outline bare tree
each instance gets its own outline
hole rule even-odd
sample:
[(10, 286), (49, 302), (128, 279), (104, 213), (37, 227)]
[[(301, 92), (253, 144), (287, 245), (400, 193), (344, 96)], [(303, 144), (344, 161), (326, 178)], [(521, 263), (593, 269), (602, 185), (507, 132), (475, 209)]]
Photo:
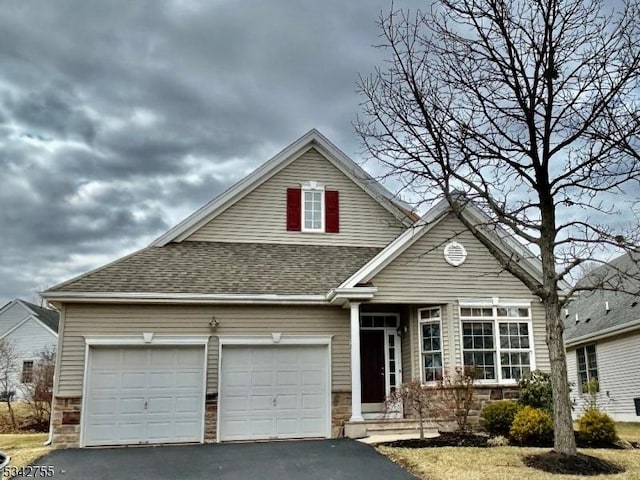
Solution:
[[(588, 288), (615, 288), (621, 284), (609, 276), (598, 285), (575, 283), (585, 262), (604, 261), (611, 249), (634, 251), (638, 247), (637, 204), (625, 206), (620, 200), (637, 188), (640, 177), (639, 135), (640, 17), (638, 2), (610, 3), (599, 0), (436, 0), (429, 12), (392, 11), (380, 17), (381, 45), (388, 53), (387, 62), (368, 77), (361, 78), (359, 88), (364, 98), (362, 115), (355, 125), (370, 155), (381, 161), (410, 194), (426, 202), (443, 197), (459, 220), (498, 260), (504, 269), (525, 283), (544, 303), (553, 390), (555, 451), (576, 455), (564, 350), (561, 308), (575, 291)], [(499, 245), (506, 235), (528, 246), (542, 262), (539, 276), (522, 267), (530, 261), (522, 251), (515, 255)], [(471, 221), (464, 211), (470, 200), (485, 213), (480, 221)]]
[(430, 418), (431, 406), (431, 401), (434, 394), (433, 390), (425, 387), (419, 379), (405, 382), (397, 389), (391, 392), (385, 403), (385, 410), (388, 412), (396, 412), (400, 404), (405, 411), (417, 416), (419, 421), (420, 438), (424, 440), (425, 426), (425, 422)]
[(51, 411), (53, 385), (55, 365), (55, 349), (52, 347), (45, 347), (36, 354), (37, 361), (34, 364), (30, 381), (21, 385), (21, 389), (24, 395), (24, 400), (30, 412), (30, 421), (38, 427), (48, 427)]
[(17, 353), (12, 343), (7, 340), (0, 340), (0, 398), (6, 404), (12, 429), (13, 430), (17, 429), (17, 424), (14, 411), (13, 410), (12, 401), (16, 391), (17, 373), (17, 369), (19, 358)]

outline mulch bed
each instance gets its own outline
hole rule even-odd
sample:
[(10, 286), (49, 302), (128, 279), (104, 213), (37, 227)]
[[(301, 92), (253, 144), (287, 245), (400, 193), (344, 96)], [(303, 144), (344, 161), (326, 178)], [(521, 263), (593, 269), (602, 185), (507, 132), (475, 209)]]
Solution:
[(551, 451), (546, 453), (525, 456), (523, 460), (526, 466), (554, 474), (572, 474), (577, 475), (592, 476), (604, 474), (614, 474), (621, 473), (625, 471), (623, 467), (617, 464), (588, 455), (580, 454), (573, 456)]
[(451, 446), (458, 447), (478, 447), (482, 448), (487, 447), (488, 436), (465, 433), (447, 432), (440, 432), (440, 435), (437, 437), (421, 439), (409, 439), (390, 442), (383, 444), (386, 446), (398, 448), (418, 448), (441, 447), (447, 447)]
[[(400, 440), (384, 443), (383, 445), (396, 448), (420, 448), (443, 447), (472, 447), (485, 448), (489, 446), (488, 444), (489, 436), (470, 433), (448, 432), (439, 432), (439, 436), (434, 438)], [(576, 432), (576, 443), (578, 448), (624, 449), (629, 447), (638, 448), (633, 443), (625, 447), (623, 444), (603, 442), (588, 442)], [(553, 441), (535, 444), (536, 447), (553, 448)], [(512, 443), (515, 446), (535, 446), (533, 445), (519, 445)]]

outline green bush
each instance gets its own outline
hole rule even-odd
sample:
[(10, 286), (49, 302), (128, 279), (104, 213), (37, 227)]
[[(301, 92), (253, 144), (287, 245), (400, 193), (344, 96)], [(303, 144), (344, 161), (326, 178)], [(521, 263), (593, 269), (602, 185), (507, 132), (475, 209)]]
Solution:
[(614, 421), (609, 415), (596, 409), (589, 409), (578, 418), (578, 428), (581, 436), (586, 442), (602, 443), (613, 443), (617, 438)]
[(503, 400), (487, 404), (482, 410), (481, 415), (484, 419), (484, 428), (491, 436), (495, 436), (499, 435), (506, 436), (508, 435), (515, 416), (519, 412), (522, 407), (516, 400)]
[(547, 445), (553, 440), (553, 421), (550, 413), (542, 409), (525, 406), (515, 416), (510, 431), (510, 435), (513, 440), (520, 444), (532, 446)]
[(545, 410), (549, 413), (553, 411), (552, 387), (550, 375), (539, 370), (534, 370), (523, 375), (519, 381), (519, 402), (524, 406), (528, 406)]

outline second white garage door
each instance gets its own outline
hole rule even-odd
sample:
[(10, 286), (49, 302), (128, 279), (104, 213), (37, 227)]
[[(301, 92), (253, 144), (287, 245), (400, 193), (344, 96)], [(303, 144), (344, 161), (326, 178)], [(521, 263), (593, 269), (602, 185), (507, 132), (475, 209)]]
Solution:
[(310, 346), (223, 346), (221, 361), (219, 403), (219, 441), (322, 437), (330, 437), (330, 423), (329, 350), (326, 345)]
[(203, 440), (204, 390), (204, 347), (92, 347), (89, 355), (83, 428), (83, 446), (184, 442), (199, 442)]

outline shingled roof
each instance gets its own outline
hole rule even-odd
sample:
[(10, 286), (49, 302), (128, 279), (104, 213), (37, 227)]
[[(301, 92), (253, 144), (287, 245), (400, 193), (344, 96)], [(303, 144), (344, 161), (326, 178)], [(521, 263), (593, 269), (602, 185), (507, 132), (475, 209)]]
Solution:
[(186, 241), (158, 247), (149, 247), (104, 267), (51, 288), (46, 293), (63, 292), (112, 292), (218, 294), (298, 294), (302, 295), (325, 294), (355, 272), (379, 252), (381, 248), (282, 244), (199, 242)]
[(24, 305), (35, 313), (40, 321), (41, 321), (48, 327), (52, 330), (57, 333), (59, 326), (59, 315), (56, 311), (42, 307), (26, 301), (20, 300)]
[[(640, 269), (638, 263), (640, 259), (640, 253), (629, 253), (615, 259), (608, 265), (604, 265), (596, 269), (579, 283), (597, 285), (603, 283), (610, 289), (598, 289), (583, 293), (568, 305), (568, 315), (565, 321), (566, 327), (564, 336), (565, 340), (569, 344), (578, 340), (587, 340), (591, 337), (607, 332), (614, 332), (640, 320)], [(618, 273), (624, 271), (626, 275), (622, 276)]]

